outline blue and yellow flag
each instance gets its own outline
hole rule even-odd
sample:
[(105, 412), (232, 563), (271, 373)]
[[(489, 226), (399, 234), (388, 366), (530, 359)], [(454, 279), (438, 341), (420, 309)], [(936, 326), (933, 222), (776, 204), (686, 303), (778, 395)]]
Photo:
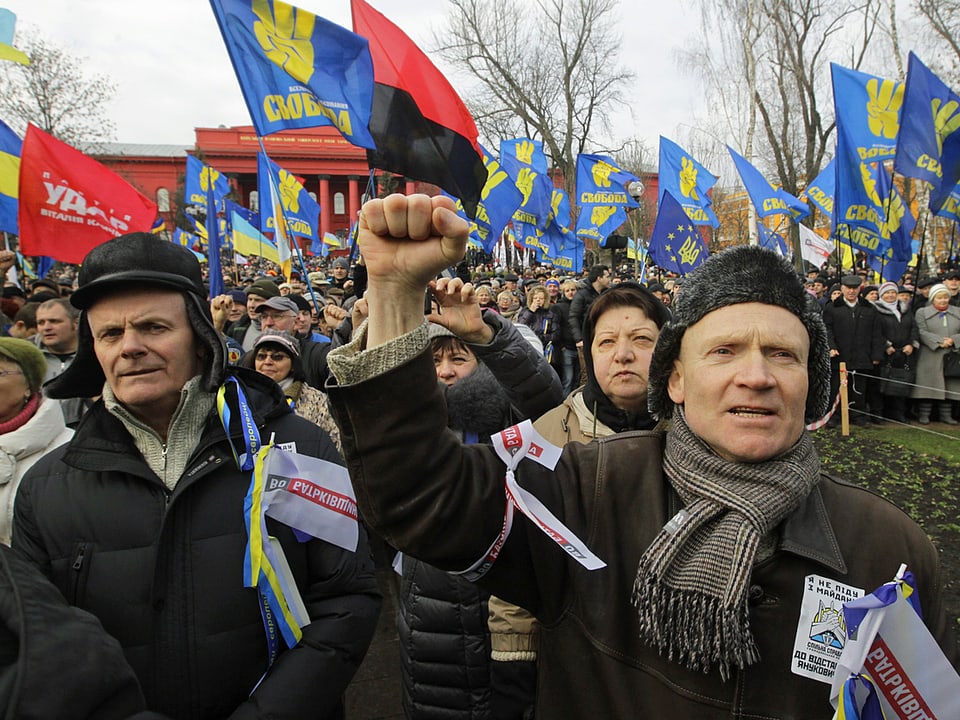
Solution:
[(687, 215), (681, 204), (668, 192), (662, 193), (660, 205), (648, 248), (648, 254), (655, 264), (664, 269), (684, 276), (706, 260), (709, 254), (697, 227)]
[(547, 243), (550, 250), (544, 253), (541, 259), (544, 263), (549, 264), (558, 269), (571, 273), (580, 273), (583, 269), (584, 243), (571, 231), (562, 231), (555, 225), (551, 225), (547, 233), (557, 233), (562, 235), (562, 241), (555, 238)]
[(541, 229), (545, 228), (550, 214), (553, 184), (548, 172), (547, 160), (540, 141), (536, 141), (526, 138), (519, 138), (500, 142), (500, 165), (522, 193), (522, 203), (512, 217), (518, 221), (535, 225)]
[(635, 175), (623, 170), (610, 158), (602, 155), (586, 154), (579, 154), (577, 158), (576, 170), (576, 203), (582, 207), (597, 205), (624, 205), (628, 207), (638, 207), (639, 203), (627, 192), (627, 186), (631, 183), (640, 181)]
[(18, 63), (24, 65), (30, 65), (31, 61), (27, 55), (13, 46), (15, 30), (16, 16), (12, 11), (4, 8), (0, 8), (0, 60), (6, 60)]
[(230, 192), (230, 186), (226, 176), (219, 171), (207, 165), (193, 155), (187, 154), (185, 185), (185, 202), (190, 205), (206, 207), (208, 199), (208, 190), (212, 189), (215, 203), (218, 207), (223, 198)]
[(890, 246), (889, 256), (891, 260), (899, 262), (908, 262), (913, 258), (912, 241), (912, 235), (916, 227), (916, 220), (885, 167), (881, 164), (877, 170), (877, 191), (883, 205), (885, 221), (883, 232), (884, 237), (888, 238)]
[(820, 210), (829, 217), (833, 218), (836, 183), (836, 176), (835, 159), (832, 159), (800, 195), (805, 196)]
[(834, 223), (838, 239), (870, 255), (882, 255), (890, 248), (889, 240), (885, 235), (885, 220), (883, 204), (877, 189), (876, 166), (862, 162), (853, 143), (849, 139), (844, 125), (837, 124), (836, 178), (836, 191)]
[(548, 225), (554, 224), (559, 228), (566, 230), (571, 229), (571, 206), (569, 198), (566, 192), (562, 189), (558, 188), (554, 188), (552, 193), (551, 208), (551, 212)]
[(893, 157), (895, 153), (901, 110), (904, 99), (904, 84), (891, 80), (850, 69), (831, 63), (831, 70), (837, 126), (843, 125), (849, 141), (862, 162), (869, 163)]
[[(258, 155), (258, 191), (260, 199), (271, 198), (271, 185), (278, 191), (283, 213), (289, 231), (292, 235), (312, 240), (317, 239), (320, 209), (319, 205), (304, 188), (297, 177), (282, 168), (261, 151)], [(272, 213), (261, 213), (261, 232), (276, 232), (275, 220)]]
[(238, 213), (234, 212), (231, 219), (233, 248), (235, 252), (245, 256), (259, 256), (278, 264), (280, 263), (277, 247), (254, 226)]
[(14, 234), (18, 233), (17, 214), (18, 210), (20, 157), (22, 142), (15, 132), (0, 120), (0, 230)]
[(911, 51), (909, 58), (901, 121), (901, 129), (896, 151), (894, 169), (905, 176), (923, 180), (931, 184), (930, 207), (936, 214), (943, 207), (960, 178), (960, 97), (932, 72)]
[[(471, 237), (487, 254), (492, 253), (504, 229), (509, 223), (513, 215), (521, 205), (524, 199), (523, 194), (505, 170), (491, 153), (481, 145), (483, 161), (488, 173), (487, 179), (481, 192), (481, 200), (478, 205), (475, 220), (470, 220), (464, 211), (463, 216), (471, 226)], [(462, 208), (462, 204), (456, 199), (458, 208)]]
[[(199, 236), (189, 233), (178, 227), (174, 229), (172, 241), (173, 242), (188, 248), (194, 251), (199, 251), (204, 243)], [(206, 259), (205, 254), (203, 259)]]
[(935, 214), (939, 216), (948, 218), (960, 222), (960, 185), (956, 185), (945, 198), (941, 207)]
[(683, 208), (689, 219), (698, 225), (719, 226), (719, 221), (711, 206), (712, 202), (709, 197), (708, 192), (718, 180), (688, 153), (667, 138), (660, 136), (659, 170), (659, 200), (662, 204), (665, 194), (669, 193)]
[(805, 203), (780, 188), (776, 188), (745, 158), (728, 146), (727, 147), (759, 218), (780, 214), (787, 215), (797, 222), (810, 214), (809, 208)]
[(340, 26), (279, 0), (210, 0), (254, 125), (260, 136), (286, 129), (299, 129), (320, 126), (335, 126), (351, 144), (375, 150), (375, 143), (369, 131), (374, 85), (373, 65), (366, 39)]
[(614, 233), (628, 218), (624, 206), (591, 206), (582, 209), (577, 220), (575, 232), (576, 236), (582, 240), (590, 239), (600, 244), (604, 243), (609, 235)]

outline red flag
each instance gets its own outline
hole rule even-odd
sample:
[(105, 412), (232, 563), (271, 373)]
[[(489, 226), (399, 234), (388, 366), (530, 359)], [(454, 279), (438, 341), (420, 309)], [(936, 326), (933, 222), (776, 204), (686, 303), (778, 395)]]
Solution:
[(30, 124), (22, 146), (19, 182), (20, 200), (18, 217), (21, 252), (26, 255), (44, 255), (69, 263), (80, 263), (89, 250), (106, 241), (129, 232), (150, 231), (157, 216), (157, 205), (131, 186), (126, 180), (96, 161)]
[(460, 199), (467, 214), (473, 219), (487, 175), (478, 141), (478, 131), (471, 115), (450, 83), (421, 50), (394, 24), (362, 0), (351, 0), (354, 32), (368, 39), (374, 70), (374, 89), (372, 113), (369, 128), (378, 148), (368, 153), (371, 166), (402, 174), (410, 178), (435, 184)]

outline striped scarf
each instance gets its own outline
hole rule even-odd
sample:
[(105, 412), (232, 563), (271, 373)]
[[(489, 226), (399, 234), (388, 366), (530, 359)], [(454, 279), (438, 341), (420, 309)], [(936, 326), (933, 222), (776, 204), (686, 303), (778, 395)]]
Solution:
[(732, 665), (740, 669), (760, 659), (749, 625), (747, 590), (759, 541), (802, 502), (819, 480), (820, 464), (808, 432), (785, 454), (768, 461), (751, 464), (729, 462), (717, 456), (687, 425), (682, 408), (677, 406), (664, 451), (663, 470), (685, 506), (657, 535), (639, 562), (631, 600), (639, 613), (640, 637), (663, 655), (693, 670), (705, 672), (717, 665), (723, 679), (729, 678)]

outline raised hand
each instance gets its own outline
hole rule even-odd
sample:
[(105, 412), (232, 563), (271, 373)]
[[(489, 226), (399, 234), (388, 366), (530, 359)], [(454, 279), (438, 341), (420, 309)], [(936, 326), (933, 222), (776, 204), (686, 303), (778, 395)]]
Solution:
[(431, 313), (427, 319), (432, 322), (442, 325), (466, 342), (481, 344), (489, 343), (493, 338), (493, 330), (482, 320), (482, 312), (472, 284), (463, 282), (461, 278), (443, 278), (429, 284), (440, 308), (440, 313)]
[(459, 262), (464, 257), (469, 225), (456, 214), (452, 199), (440, 196), (431, 198), (425, 195), (406, 196), (395, 194), (386, 198), (368, 201), (363, 207), (360, 217), (358, 239), (368, 274), (368, 287), (378, 292), (391, 287), (398, 292), (413, 292), (422, 302), (422, 294), (428, 283), (446, 268)]

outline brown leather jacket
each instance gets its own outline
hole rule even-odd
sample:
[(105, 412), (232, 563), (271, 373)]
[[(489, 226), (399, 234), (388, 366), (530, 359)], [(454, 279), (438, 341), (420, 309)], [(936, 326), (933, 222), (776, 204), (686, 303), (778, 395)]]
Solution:
[[(926, 623), (952, 663), (956, 664), (956, 650), (941, 601), (938, 554), (922, 530), (896, 507), (869, 492), (824, 477), (805, 502), (780, 528), (772, 554), (755, 565), (750, 588), (751, 625), (762, 660), (722, 682), (718, 672), (694, 673), (668, 660), (638, 640), (637, 613), (629, 602), (638, 560), (659, 529), (679, 508), (679, 501), (661, 472), (662, 434), (632, 431), (588, 444), (568, 445), (554, 473), (525, 460), (517, 473), (520, 484), (535, 494), (608, 565), (603, 569), (587, 572), (520, 514), (492, 570), (480, 582), (494, 594), (532, 610), (541, 622), (536, 718), (820, 718), (830, 717), (829, 685), (790, 673), (805, 581), (812, 574), (870, 591), (892, 578), (903, 561), (917, 577)], [(329, 388), (363, 518), (392, 545), (443, 569), (460, 570), (475, 564), (499, 534), (504, 514), (504, 466), (488, 446), (462, 446), (456, 435), (446, 429), (445, 413), (429, 353), (354, 386)]]

